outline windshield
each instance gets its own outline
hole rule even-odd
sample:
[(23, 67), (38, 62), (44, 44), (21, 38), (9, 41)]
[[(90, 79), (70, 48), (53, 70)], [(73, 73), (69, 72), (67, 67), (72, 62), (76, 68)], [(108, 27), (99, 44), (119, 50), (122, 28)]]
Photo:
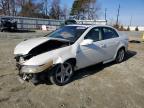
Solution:
[(59, 29), (48, 35), (48, 37), (56, 38), (63, 39), (73, 42), (75, 42), (84, 32), (87, 28), (82, 26), (67, 26), (63, 27)]

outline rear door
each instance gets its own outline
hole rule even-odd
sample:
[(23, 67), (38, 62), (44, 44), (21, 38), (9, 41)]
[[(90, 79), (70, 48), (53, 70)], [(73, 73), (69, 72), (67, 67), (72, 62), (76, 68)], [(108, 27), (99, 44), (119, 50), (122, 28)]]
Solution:
[(116, 52), (117, 48), (119, 44), (119, 36), (115, 30), (109, 27), (102, 27), (102, 39), (101, 44), (104, 44), (105, 46), (104, 50), (105, 50), (107, 56), (106, 56), (105, 60), (113, 59)]

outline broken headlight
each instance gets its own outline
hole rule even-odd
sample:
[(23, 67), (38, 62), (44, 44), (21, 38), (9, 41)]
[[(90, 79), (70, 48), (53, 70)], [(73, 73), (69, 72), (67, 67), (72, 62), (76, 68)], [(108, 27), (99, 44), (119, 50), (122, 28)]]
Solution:
[(25, 61), (23, 57), (21, 57), (19, 59), (19, 63), (21, 64), (25, 62), (23, 61)]
[(43, 71), (51, 67), (52, 67), (53, 63), (52, 59), (51, 61), (50, 61), (47, 63), (43, 65), (37, 66), (28, 66), (26, 65), (22, 66), (21, 71), (21, 72), (26, 73), (38, 73)]
[(42, 67), (40, 66), (24, 66), (21, 68), (21, 72), (26, 73), (37, 73), (43, 71)]

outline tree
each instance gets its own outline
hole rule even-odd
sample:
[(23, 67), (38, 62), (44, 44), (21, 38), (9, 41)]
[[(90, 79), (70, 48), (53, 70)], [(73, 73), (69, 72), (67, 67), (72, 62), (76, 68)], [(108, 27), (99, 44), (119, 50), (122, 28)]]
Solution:
[(15, 0), (0, 0), (0, 8), (1, 12), (0, 13), (3, 15), (10, 15), (15, 16), (16, 14), (16, 7)]
[(53, 0), (51, 6), (50, 12), (49, 13), (49, 17), (52, 19), (60, 19), (61, 14), (60, 1), (61, 0)]
[(20, 1), (19, 4), (21, 8), (21, 11), (19, 13), (20, 16), (29, 17), (42, 17), (43, 16), (42, 12), (43, 4), (41, 3), (35, 3), (31, 0), (26, 1), (18, 0)]
[(128, 25), (127, 31), (130, 31), (130, 27)]
[(43, 14), (48, 15), (48, 4), (49, 0), (42, 0), (43, 6)]
[(15, 3), (16, 1), (16, 6), (21, 10), (23, 6), (24, 4), (25, 6), (26, 0), (16, 0)]
[(80, 20), (81, 15), (82, 16), (86, 19), (92, 20), (90, 19), (96, 19), (97, 16), (98, 18), (97, 13), (97, 12), (100, 8), (96, 5), (97, 1), (98, 0), (75, 0), (72, 7), (71, 14), (72, 15), (76, 16), (78, 20), (79, 18)]
[(119, 29), (120, 28), (120, 24), (117, 24), (113, 25), (114, 28)]
[(17, 14), (17, 10), (16, 1), (14, 0), (10, 0), (11, 2), (11, 14), (12, 16), (16, 16)]
[(125, 31), (124, 27), (123, 26), (122, 24), (119, 29), (121, 31)]
[(7, 9), (8, 11), (7, 6), (6, 0), (0, 0), (0, 4), (1, 14), (2, 14), (6, 15), (7, 13)]
[(67, 19), (69, 15), (69, 11), (66, 5), (64, 5), (64, 6), (61, 10), (61, 14), (60, 15), (62, 16), (59, 16), (66, 20)]

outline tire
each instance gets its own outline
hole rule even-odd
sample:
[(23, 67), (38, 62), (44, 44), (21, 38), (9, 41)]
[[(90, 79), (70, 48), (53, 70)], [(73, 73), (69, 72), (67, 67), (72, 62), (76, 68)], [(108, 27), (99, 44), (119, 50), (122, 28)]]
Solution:
[(40, 83), (38, 79), (38, 76), (36, 74), (32, 74), (34, 75), (32, 76), (31, 81), (35, 86), (39, 84)]
[(118, 50), (117, 54), (116, 59), (115, 58), (116, 63), (120, 63), (124, 60), (125, 56), (125, 52), (124, 48), (122, 48)]
[(53, 70), (51, 75), (50, 76), (50, 80), (52, 84), (55, 84), (59, 86), (62, 86), (70, 82), (73, 75), (74, 71), (72, 63), (66, 62), (65, 63), (57, 65)]

